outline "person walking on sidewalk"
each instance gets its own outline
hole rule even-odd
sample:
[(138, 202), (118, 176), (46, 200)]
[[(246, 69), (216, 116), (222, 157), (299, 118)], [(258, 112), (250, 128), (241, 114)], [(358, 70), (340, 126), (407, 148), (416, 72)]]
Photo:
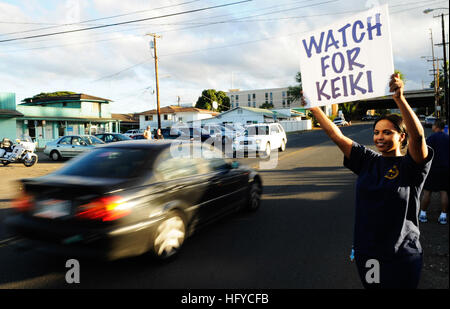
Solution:
[(152, 140), (151, 128), (152, 127), (148, 126), (147, 127), (143, 134), (145, 138), (150, 140), (151, 138)]
[[(373, 126), (373, 141), (379, 153), (363, 146), (343, 135), (339, 128), (330, 121), (320, 108), (316, 107), (311, 110), (325, 132), (344, 154), (344, 165), (357, 175), (354, 235), (354, 253), (357, 269), (364, 288), (417, 288), (422, 267), (422, 250), (419, 240), (418, 214), (420, 205), (420, 194), (431, 165), (433, 150), (426, 145), (424, 130), (420, 122), (403, 95), (404, 85), (398, 75), (393, 74), (389, 85), (395, 102), (403, 116), (389, 115), (378, 119)], [(377, 272), (378, 276), (374, 276), (375, 280), (368, 280), (368, 275), (374, 262), (378, 263)], [(407, 147), (407, 155), (402, 155), (401, 149)]]
[(427, 210), (429, 206), (432, 192), (440, 192), (441, 209), (441, 213), (438, 220), (439, 224), (447, 224), (448, 203), (449, 175), (449, 135), (444, 132), (445, 125), (443, 121), (437, 120), (432, 127), (433, 134), (427, 138), (426, 142), (433, 149), (435, 154), (431, 167), (430, 172), (424, 184), (423, 195), (421, 205), (421, 211), (419, 217), (420, 222), (424, 223), (428, 221), (427, 214)]

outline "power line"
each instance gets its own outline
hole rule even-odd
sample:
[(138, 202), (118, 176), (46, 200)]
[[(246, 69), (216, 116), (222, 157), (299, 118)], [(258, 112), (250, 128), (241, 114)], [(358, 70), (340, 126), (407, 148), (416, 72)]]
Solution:
[(140, 22), (142, 21), (151, 20), (170, 17), (193, 13), (207, 10), (224, 7), (240, 4), (253, 1), (251, 0), (244, 0), (242, 1), (213, 6), (204, 8), (190, 10), (181, 12), (169, 14), (153, 17), (134, 20), (123, 22), (117, 23), (98, 26), (79, 29), (64, 31), (45, 34), (31, 36), (25, 37), (0, 40), (0, 43), (21, 40), (50, 36), (71, 33), (84, 31), (97, 29), (115, 26), (127, 24)]
[(159, 33), (163, 33), (171, 31), (179, 31), (196, 28), (218, 24), (228, 23), (238, 21), (243, 19), (248, 18), (256, 17), (265, 15), (281, 13), (288, 11), (289, 11), (302, 8), (307, 8), (324, 4), (340, 1), (341, 0), (330, 0), (328, 1), (322, 2), (314, 4), (307, 5), (291, 8), (281, 10), (273, 12), (269, 12), (251, 16), (247, 16), (224, 21), (220, 21), (209, 23), (204, 25), (200, 25), (182, 28), (178, 28), (178, 29), (159, 32)]
[[(116, 40), (121, 38), (112, 38), (110, 39), (106, 39), (93, 41), (89, 41), (49, 46), (34, 47), (25, 49), (11, 50), (1, 51), (4, 53), (18, 52), (22, 51), (35, 50), (58, 47), (71, 46), (79, 44), (95, 43)], [(197, 21), (198, 27), (204, 27), (218, 23), (198, 23), (199, 20), (206, 19), (204, 18), (197, 18), (183, 23), (174, 23), (168, 25), (184, 24), (192, 24), (192, 21)], [(263, 11), (268, 10), (275, 8), (286, 6), (286, 4), (278, 5), (263, 8), (248, 10), (251, 12)], [(161, 33), (165, 33), (169, 32), (185, 30), (190, 29), (195, 27), (186, 27), (182, 28), (178, 28), (170, 30), (162, 31), (155, 31)], [(117, 32), (124, 32), (131, 31), (139, 29), (149, 25), (142, 25), (131, 29), (122, 30)], [(298, 2), (305, 2), (316, 1), (314, 0), (303, 0), (301, 1), (297, 1), (289, 2), (288, 6)], [(292, 7), (287, 10), (292, 10), (307, 7), (314, 6), (317, 4), (311, 4), (313, 5), (298, 7)], [(227, 15), (218, 15), (205, 18), (208, 19), (215, 19), (220, 17), (229, 16)], [(220, 22), (223, 23), (238, 21), (235, 19), (230, 19), (228, 20)], [(33, 41), (36, 42), (42, 42), (49, 41), (49, 39), (42, 39), (44, 40)], [(265, 15), (272, 14), (280, 12), (279, 11), (265, 13)], [(16, 44), (27, 43), (20, 41), (15, 41)], [(238, 19), (247, 18), (250, 16), (244, 16)], [(94, 34), (94, 36), (99, 35), (104, 35), (101, 33), (99, 34)], [(241, 14), (247, 11), (240, 11)], [(168, 24), (155, 24), (158, 25), (166, 25)]]
[[(170, 25), (177, 25), (195, 24), (201, 26), (207, 26), (210, 24), (208, 23), (199, 23), (198, 21), (206, 18), (195, 18), (197, 19), (189, 20), (181, 23), (164, 24), (142, 25), (133, 29), (129, 29), (122, 31), (118, 31), (120, 32), (131, 31), (143, 28), (144, 27), (148, 26), (163, 25), (161, 26)], [(287, 6), (284, 4), (282, 5), (278, 5), (262, 8), (249, 10), (247, 11), (255, 13), (254, 12), (267, 10), (279, 7)], [(226, 15), (220, 15), (212, 16), (205, 19), (215, 19), (228, 16), (228, 14)], [(193, 28), (191, 27), (187, 27), (185, 28), (180, 28), (172, 30), (164, 31), (165, 34), (165, 32), (169, 32), (188, 29)], [(297, 2), (304, 2), (315, 1), (313, 0), (303, 0), (301, 1), (294, 1), (294, 3)], [(48, 39), (43, 39), (45, 40), (33, 41), (36, 42), (44, 42), (50, 40)], [(40, 48), (32, 48), (31, 50), (38, 49), (42, 49)], [(14, 43), (27, 43), (25, 42), (17, 42), (17, 41)], [(239, 13), (248, 12), (246, 11), (242, 11)], [(156, 32), (161, 33), (161, 30)], [(56, 45), (59, 46), (65, 46), (63, 45)], [(288, 3), (292, 5), (292, 2)], [(86, 42), (82, 42), (83, 45)], [(290, 9), (294, 9), (296, 8), (292, 8)], [(195, 21), (194, 23), (191, 21)], [(102, 35), (104, 34), (100, 34), (98, 35)], [(97, 41), (93, 41), (91, 42), (95, 42)]]
[[(234, 47), (244, 45), (255, 43), (276, 38), (280, 38), (279, 37), (271, 37), (255, 40), (242, 42), (226, 45), (207, 48), (188, 51), (180, 52), (176, 52), (171, 54), (161, 55), (161, 58), (186, 54), (190, 54), (200, 52), (217, 49), (221, 49), (230, 47)], [(151, 60), (152, 59), (147, 59), (117, 72), (103, 77), (96, 80), (93, 82), (97, 82), (105, 79), (109, 79), (129, 70), (141, 65)], [(306, 17), (323, 16), (327, 15), (344, 14), (364, 11), (360, 10), (358, 11), (353, 11), (339, 12), (327, 14), (304, 16)], [(297, 35), (308, 31), (299, 32), (288, 34), (282, 37)], [(393, 14), (401, 13), (405, 11), (403, 10), (395, 12), (391, 12)], [(397, 5), (392, 5), (392, 7), (402, 6), (404, 4), (399, 4)], [(421, 1), (413, 3), (411, 4), (423, 3), (426, 1)], [(178, 31), (181, 29), (176, 29), (172, 31)], [(411, 9), (416, 9), (420, 7), (415, 7)], [(438, 2), (444, 2), (443, 0)]]
[[(33, 29), (21, 31), (6, 33), (0, 34), (0, 36), (15, 34), (32, 32), (37, 31), (51, 29), (61, 27), (76, 25), (102, 20), (109, 19), (126, 16), (157, 10), (173, 7), (180, 6), (200, 1), (202, 0), (193, 0), (191, 1), (190, 1), (178, 4), (159, 7), (153, 9), (143, 10), (117, 15), (106, 17), (94, 19), (87, 20), (79, 22), (73, 23), (68, 23), (64, 24), (54, 25), (48, 27), (44, 27)], [(103, 26), (101, 25), (95, 25), (98, 26)], [(4, 23), (5, 22), (0, 22), (0, 23)]]
[[(242, 19), (255, 17), (255, 15), (251, 15), (249, 16), (245, 16), (222, 21), (206, 23), (202, 23), (198, 25), (189, 27), (179, 28), (163, 31), (158, 31), (158, 33), (165, 33), (186, 30), (194, 28), (204, 27), (213, 25), (218, 24), (230, 23), (240, 21), (242, 22)], [(120, 39), (122, 38), (110, 38), (112, 39), (107, 39), (91, 41), (80, 42), (68, 44), (62, 44), (50, 46), (32, 47), (32, 48), (3, 51), (7, 53), (42, 49), (60, 47), (64, 47), (82, 44), (96, 43), (101, 42), (111, 41)], [(331, 2), (335, 2), (340, 0), (334, 0), (330, 1), (296, 7), (290, 7), (290, 8), (273, 12), (267, 12), (256, 16), (266, 15), (270, 14), (274, 14), (290, 10), (293, 10), (301, 8), (311, 7), (324, 4)], [(262, 11), (279, 7), (286, 6), (284, 5), (276, 5), (252, 11)], [(340, 13), (331, 13), (333, 14), (313, 15), (310, 17), (328, 15), (342, 14)], [(141, 28), (141, 26), (133, 29), (129, 29), (119, 32), (131, 31), (136, 30)], [(211, 17), (209, 19), (221, 17), (228, 15), (221, 15), (217, 16)], [(305, 1), (298, 1), (301, 2), (309, 2), (314, 0), (307, 0)], [(346, 13), (345, 11), (341, 13)], [(308, 15), (304, 17), (309, 17)]]
[[(239, 46), (256, 43), (268, 40), (271, 40), (275, 38), (280, 38), (280, 36), (273, 36), (273, 37), (241, 42), (238, 43), (219, 46), (188, 51), (171, 53), (172, 54), (160, 55), (160, 58), (189, 54), (200, 52), (204, 52), (209, 50), (213, 50), (226, 48)], [(133, 68), (149, 61), (150, 60), (146, 60), (138, 64), (133, 65), (122, 70), (118, 72), (101, 78), (92, 82), (97, 82), (106, 79), (119, 75), (123, 72), (127, 71)], [(289, 34), (282, 36), (283, 37), (298, 35), (309, 31), (303, 31), (301, 32), (297, 32)], [(339, 14), (352, 13), (356, 11), (348, 11), (346, 12), (339, 12)], [(335, 15), (336, 13), (330, 14), (321, 14), (324, 15)], [(365, 10), (359, 10), (358, 13)], [(328, 2), (334, 2), (333, 0)], [(419, 2), (423, 4), (423, 1)], [(178, 31), (181, 29), (175, 29)], [(399, 6), (401, 5), (396, 5)], [(398, 11), (401, 12), (403, 11)]]

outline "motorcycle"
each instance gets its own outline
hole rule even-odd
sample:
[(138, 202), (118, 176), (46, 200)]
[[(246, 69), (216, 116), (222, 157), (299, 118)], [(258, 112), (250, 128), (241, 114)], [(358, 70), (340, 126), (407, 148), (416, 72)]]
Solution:
[(36, 147), (36, 143), (32, 141), (29, 136), (24, 136), (20, 139), (16, 139), (16, 143), (12, 144), (10, 140), (4, 137), (0, 144), (0, 162), (5, 166), (11, 163), (23, 163), (26, 167), (30, 167), (38, 162), (38, 156), (34, 152)]

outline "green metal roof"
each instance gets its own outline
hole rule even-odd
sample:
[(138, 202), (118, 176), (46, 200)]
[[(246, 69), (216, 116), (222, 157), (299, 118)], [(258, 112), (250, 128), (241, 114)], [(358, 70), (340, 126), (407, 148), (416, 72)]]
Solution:
[(25, 116), (23, 114), (15, 110), (5, 109), (0, 109), (0, 118), (8, 118), (21, 117)]

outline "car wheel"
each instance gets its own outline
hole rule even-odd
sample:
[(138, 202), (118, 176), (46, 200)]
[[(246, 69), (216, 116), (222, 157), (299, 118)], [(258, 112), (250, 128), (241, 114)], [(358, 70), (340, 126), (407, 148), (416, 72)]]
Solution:
[(268, 142), (265, 147), (265, 150), (261, 153), (261, 157), (264, 158), (269, 158), (271, 153), (271, 147), (269, 142)]
[(4, 160), (2, 160), (2, 164), (5, 166), (9, 164), (11, 162)]
[(283, 138), (281, 145), (279, 149), (281, 152), (284, 152), (286, 148), (286, 143), (284, 139)]
[(59, 151), (52, 151), (50, 154), (50, 158), (54, 161), (59, 161), (61, 159), (61, 155), (57, 152)]
[(174, 211), (169, 213), (167, 217), (160, 223), (156, 231), (153, 242), (153, 247), (152, 252), (155, 257), (160, 260), (167, 260), (175, 256), (180, 250), (183, 244), (186, 237), (186, 226), (185, 221), (182, 215), (178, 211)]
[(254, 180), (251, 185), (249, 192), (246, 210), (249, 211), (256, 211), (260, 206), (261, 197), (262, 193), (262, 188), (260, 182), (256, 180)]

